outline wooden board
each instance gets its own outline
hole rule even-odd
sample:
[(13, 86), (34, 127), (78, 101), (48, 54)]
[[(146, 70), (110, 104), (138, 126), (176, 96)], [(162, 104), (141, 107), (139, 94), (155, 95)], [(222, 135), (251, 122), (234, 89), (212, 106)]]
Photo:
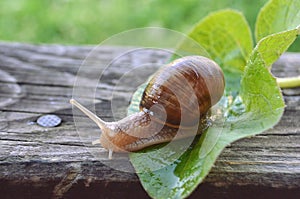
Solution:
[[(68, 101), (74, 93), (83, 102), (88, 105), (93, 103), (95, 97), (97, 114), (109, 121), (119, 119), (126, 115), (126, 110), (136, 86), (145, 81), (160, 65), (168, 60), (169, 54), (151, 49), (136, 51), (125, 55), (121, 54), (133, 49), (126, 47), (112, 47), (104, 46), (90, 53), (92, 46), (35, 45), (12, 43), (0, 43), (0, 188), (1, 198), (117, 198), (148, 197), (141, 186), (136, 174), (112, 169), (109, 165), (131, 171), (133, 169), (126, 156), (115, 154), (113, 161), (107, 160), (107, 152), (98, 145), (93, 146), (90, 142), (98, 137), (99, 133), (96, 126), (78, 111), (74, 112), (76, 121), (80, 121), (79, 130), (85, 132), (79, 136), (74, 123), (72, 109)], [(300, 89), (283, 89), (287, 106), (283, 118), (277, 126), (257, 136), (240, 140), (225, 149), (203, 184), (192, 194), (190, 198), (253, 198), (296, 198), (300, 193)], [(300, 75), (300, 54), (294, 53), (286, 53), (275, 64), (272, 71), (276, 76), (281, 77)], [(36, 122), (37, 118), (48, 113), (59, 115), (63, 121), (60, 126), (52, 128), (41, 127)], [(104, 70), (100, 78), (95, 70)], [(73, 94), (73, 86), (76, 80), (78, 84)], [(117, 56), (121, 56), (116, 60), (112, 60)], [(80, 67), (80, 74), (76, 74)], [(90, 58), (86, 59), (89, 54)], [(108, 66), (107, 70), (103, 69)]]

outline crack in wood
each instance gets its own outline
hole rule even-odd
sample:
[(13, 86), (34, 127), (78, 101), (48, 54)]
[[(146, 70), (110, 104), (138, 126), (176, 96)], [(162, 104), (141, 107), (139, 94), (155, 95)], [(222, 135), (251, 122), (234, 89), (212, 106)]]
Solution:
[(76, 183), (79, 178), (81, 171), (81, 169), (80, 165), (73, 164), (75, 165), (71, 167), (64, 177), (62, 179), (54, 188), (52, 198), (54, 199), (58, 199), (63, 198), (64, 194)]

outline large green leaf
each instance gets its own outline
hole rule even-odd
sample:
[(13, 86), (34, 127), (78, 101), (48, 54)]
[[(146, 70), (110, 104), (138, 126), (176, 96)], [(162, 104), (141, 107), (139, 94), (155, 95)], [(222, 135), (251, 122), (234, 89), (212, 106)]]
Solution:
[(255, 34), (257, 42), (263, 38), (271, 34), (288, 30), (293, 29), (300, 25), (300, 0), (270, 0), (261, 10), (257, 18)]
[(226, 69), (243, 71), (249, 56), (253, 47), (253, 43), (250, 29), (248, 24), (243, 15), (239, 12), (232, 10), (223, 10), (211, 14), (199, 22), (194, 28), (189, 35), (192, 38), (205, 48), (211, 56), (211, 58), (221, 65), (222, 68)]
[[(234, 92), (227, 92), (218, 104), (214, 109), (216, 114), (211, 126), (202, 133), (202, 135), (195, 138), (193, 143), (187, 148), (184, 140), (173, 142), (173, 146), (166, 148), (167, 144), (153, 146), (138, 152), (130, 154), (130, 159), (137, 172), (143, 186), (150, 196), (154, 198), (183, 198), (188, 196), (204, 179), (209, 172), (217, 158), (224, 148), (234, 141), (246, 137), (255, 135), (264, 131), (275, 125), (280, 119), (283, 113), (284, 107), (284, 103), (280, 89), (277, 84), (275, 79), (270, 72), (270, 66), (291, 43), (295, 40), (296, 36), (300, 32), (296, 29), (292, 30), (270, 35), (259, 42), (247, 59), (237, 61), (233, 60), (231, 63), (242, 63), (247, 60), (246, 68), (242, 66), (243, 72), (233, 72), (230, 70), (224, 70), (225, 79), (232, 78), (237, 80), (241, 80), (240, 86), (236, 87), (231, 84), (227, 84), (226, 89)], [(138, 105), (145, 86), (146, 85), (142, 85), (135, 94), (128, 110), (128, 114), (139, 111)], [(218, 37), (219, 32), (215, 31), (210, 33), (211, 37)], [(228, 61), (224, 59), (220, 63), (224, 68)], [(172, 159), (176, 154), (182, 152), (180, 156), (177, 160)], [(232, 18), (223, 16), (223, 20), (232, 20)], [(231, 15), (233, 11), (224, 11)], [(192, 33), (194, 40), (197, 34)], [(226, 67), (236, 67), (233, 65), (228, 65)], [(198, 38), (197, 42), (204, 40)], [(204, 36), (199, 33), (198, 37)], [(242, 58), (237, 55), (236, 59)], [(210, 19), (215, 17), (210, 15)], [(229, 37), (228, 41), (234, 37)], [(211, 49), (206, 51), (211, 53)], [(162, 154), (161, 149), (165, 149)]]
[(252, 35), (248, 24), (244, 17), (240, 12), (233, 10), (222, 10), (217, 12), (216, 12), (209, 15), (198, 23), (193, 29), (189, 35), (193, 39), (198, 42), (201, 46), (205, 48), (210, 55), (210, 58), (217, 62), (223, 69), (223, 71), (231, 78), (226, 78), (226, 84), (228, 85), (225, 89), (229, 92), (236, 90), (240, 87), (240, 76), (235, 74), (243, 71), (250, 54), (253, 47)]

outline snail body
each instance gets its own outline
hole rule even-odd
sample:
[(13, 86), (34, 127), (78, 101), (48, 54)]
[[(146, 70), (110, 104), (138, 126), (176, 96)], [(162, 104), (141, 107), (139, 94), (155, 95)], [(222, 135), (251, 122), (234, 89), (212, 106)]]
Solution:
[(109, 158), (111, 158), (112, 152), (127, 152), (136, 151), (152, 145), (170, 141), (174, 139), (179, 139), (195, 135), (195, 132), (202, 133), (198, 130), (201, 126), (201, 122), (210, 108), (218, 102), (223, 95), (225, 84), (223, 73), (221, 69), (216, 63), (209, 59), (201, 56), (188, 56), (176, 60), (164, 66), (158, 71), (154, 75), (145, 88), (140, 104), (140, 111), (116, 122), (105, 122), (73, 99), (69, 102), (74, 105), (82, 111), (98, 125), (102, 132), (98, 141), (105, 148), (109, 150)]

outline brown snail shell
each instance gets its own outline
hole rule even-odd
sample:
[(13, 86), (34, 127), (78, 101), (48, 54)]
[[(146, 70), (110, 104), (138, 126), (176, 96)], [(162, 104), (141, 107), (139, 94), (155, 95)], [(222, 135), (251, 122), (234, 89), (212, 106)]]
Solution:
[(185, 129), (175, 138), (182, 138), (191, 136), (190, 127), (195, 127), (195, 125), (199, 125), (199, 121), (205, 116), (209, 109), (219, 101), (223, 94), (225, 85), (224, 76), (220, 67), (214, 62), (206, 57), (198, 56), (188, 56), (176, 60), (162, 67), (152, 78), (147, 85), (140, 103), (140, 112), (136, 113), (116, 122), (105, 122), (73, 99), (69, 102), (81, 110), (94, 121), (95, 121), (102, 131), (101, 138), (96, 142), (100, 142), (103, 147), (109, 150), (109, 157), (111, 159), (112, 151), (123, 152), (136, 151), (151, 145), (171, 141), (177, 133), (179, 128)]

